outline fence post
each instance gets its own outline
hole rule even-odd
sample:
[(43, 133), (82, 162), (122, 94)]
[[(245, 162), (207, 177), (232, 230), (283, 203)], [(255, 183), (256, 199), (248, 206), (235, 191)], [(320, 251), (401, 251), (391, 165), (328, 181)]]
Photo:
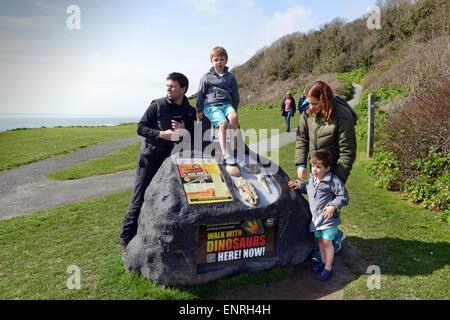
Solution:
[(368, 98), (368, 124), (367, 145), (367, 155), (370, 159), (373, 155), (374, 133), (375, 110), (374, 99), (374, 95), (369, 93)]

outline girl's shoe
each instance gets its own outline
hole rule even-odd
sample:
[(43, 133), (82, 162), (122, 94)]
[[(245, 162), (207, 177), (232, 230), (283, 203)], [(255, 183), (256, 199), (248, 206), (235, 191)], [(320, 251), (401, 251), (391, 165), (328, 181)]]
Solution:
[(324, 268), (321, 272), (319, 272), (316, 278), (321, 281), (325, 281), (329, 280), (330, 276), (331, 278), (332, 271), (330, 271)]
[(319, 262), (317, 263), (313, 263), (312, 270), (313, 268), (313, 271), (317, 273), (322, 271), (324, 269), (325, 265), (323, 262)]

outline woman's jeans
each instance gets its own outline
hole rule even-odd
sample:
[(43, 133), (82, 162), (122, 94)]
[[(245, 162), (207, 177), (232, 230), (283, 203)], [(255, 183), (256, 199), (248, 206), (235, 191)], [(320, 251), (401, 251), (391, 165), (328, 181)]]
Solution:
[(285, 115), (286, 127), (288, 129), (290, 129), (290, 119), (292, 116), (292, 111), (286, 111)]

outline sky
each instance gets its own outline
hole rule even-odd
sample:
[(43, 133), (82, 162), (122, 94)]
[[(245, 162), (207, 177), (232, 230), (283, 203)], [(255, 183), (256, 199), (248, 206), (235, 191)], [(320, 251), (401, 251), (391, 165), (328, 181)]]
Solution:
[(228, 52), (228, 64), (230, 68), (245, 63), (259, 50), (287, 34), (314, 30), (338, 17), (349, 22), (366, 15), (370, 6), (376, 4), (376, 0), (323, 0), (319, 1), (293, 0), (266, 1), (252, 0), (179, 0), (175, 1), (137, 0), (53, 0), (0, 0), (0, 113), (23, 113), (136, 116), (142, 115), (152, 100), (165, 96), (166, 76), (172, 72), (181, 72), (189, 78), (188, 97), (197, 91), (200, 78), (211, 66), (209, 56), (212, 48), (218, 45), (223, 46)]

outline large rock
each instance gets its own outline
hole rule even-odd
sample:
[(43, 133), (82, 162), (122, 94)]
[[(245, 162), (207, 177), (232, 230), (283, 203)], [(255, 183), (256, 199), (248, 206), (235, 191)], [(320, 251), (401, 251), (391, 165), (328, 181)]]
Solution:
[[(280, 168), (273, 170), (275, 164), (267, 177), (269, 186), (275, 191), (271, 193), (276, 199), (261, 201), (257, 207), (249, 206), (241, 200), (230, 176), (221, 165), (221, 171), (234, 200), (227, 202), (188, 204), (175, 160), (180, 156), (173, 156), (164, 162), (145, 193), (145, 199), (139, 219), (137, 234), (129, 244), (125, 260), (125, 267), (128, 272), (138, 272), (148, 279), (162, 286), (190, 286), (202, 284), (240, 272), (259, 272), (277, 266), (295, 265), (304, 261), (313, 250), (313, 239), (309, 229), (311, 217), (307, 201), (296, 191), (287, 186), (289, 178)], [(257, 220), (256, 229), (262, 229), (262, 221), (267, 233), (272, 233), (275, 240), (259, 258), (243, 259), (243, 250), (227, 257), (231, 259), (225, 263), (213, 263), (210, 268), (204, 260), (206, 247), (205, 228), (226, 223), (252, 223)], [(250, 233), (246, 233), (239, 238), (234, 238), (236, 244), (241, 240), (241, 248), (246, 246), (245, 240), (252, 240)], [(275, 218), (275, 224), (271, 227), (269, 218)], [(258, 193), (263, 194), (265, 189), (261, 186)], [(271, 254), (265, 254), (270, 250)], [(212, 258), (217, 259), (217, 255)], [(248, 250), (244, 253), (249, 254)]]

